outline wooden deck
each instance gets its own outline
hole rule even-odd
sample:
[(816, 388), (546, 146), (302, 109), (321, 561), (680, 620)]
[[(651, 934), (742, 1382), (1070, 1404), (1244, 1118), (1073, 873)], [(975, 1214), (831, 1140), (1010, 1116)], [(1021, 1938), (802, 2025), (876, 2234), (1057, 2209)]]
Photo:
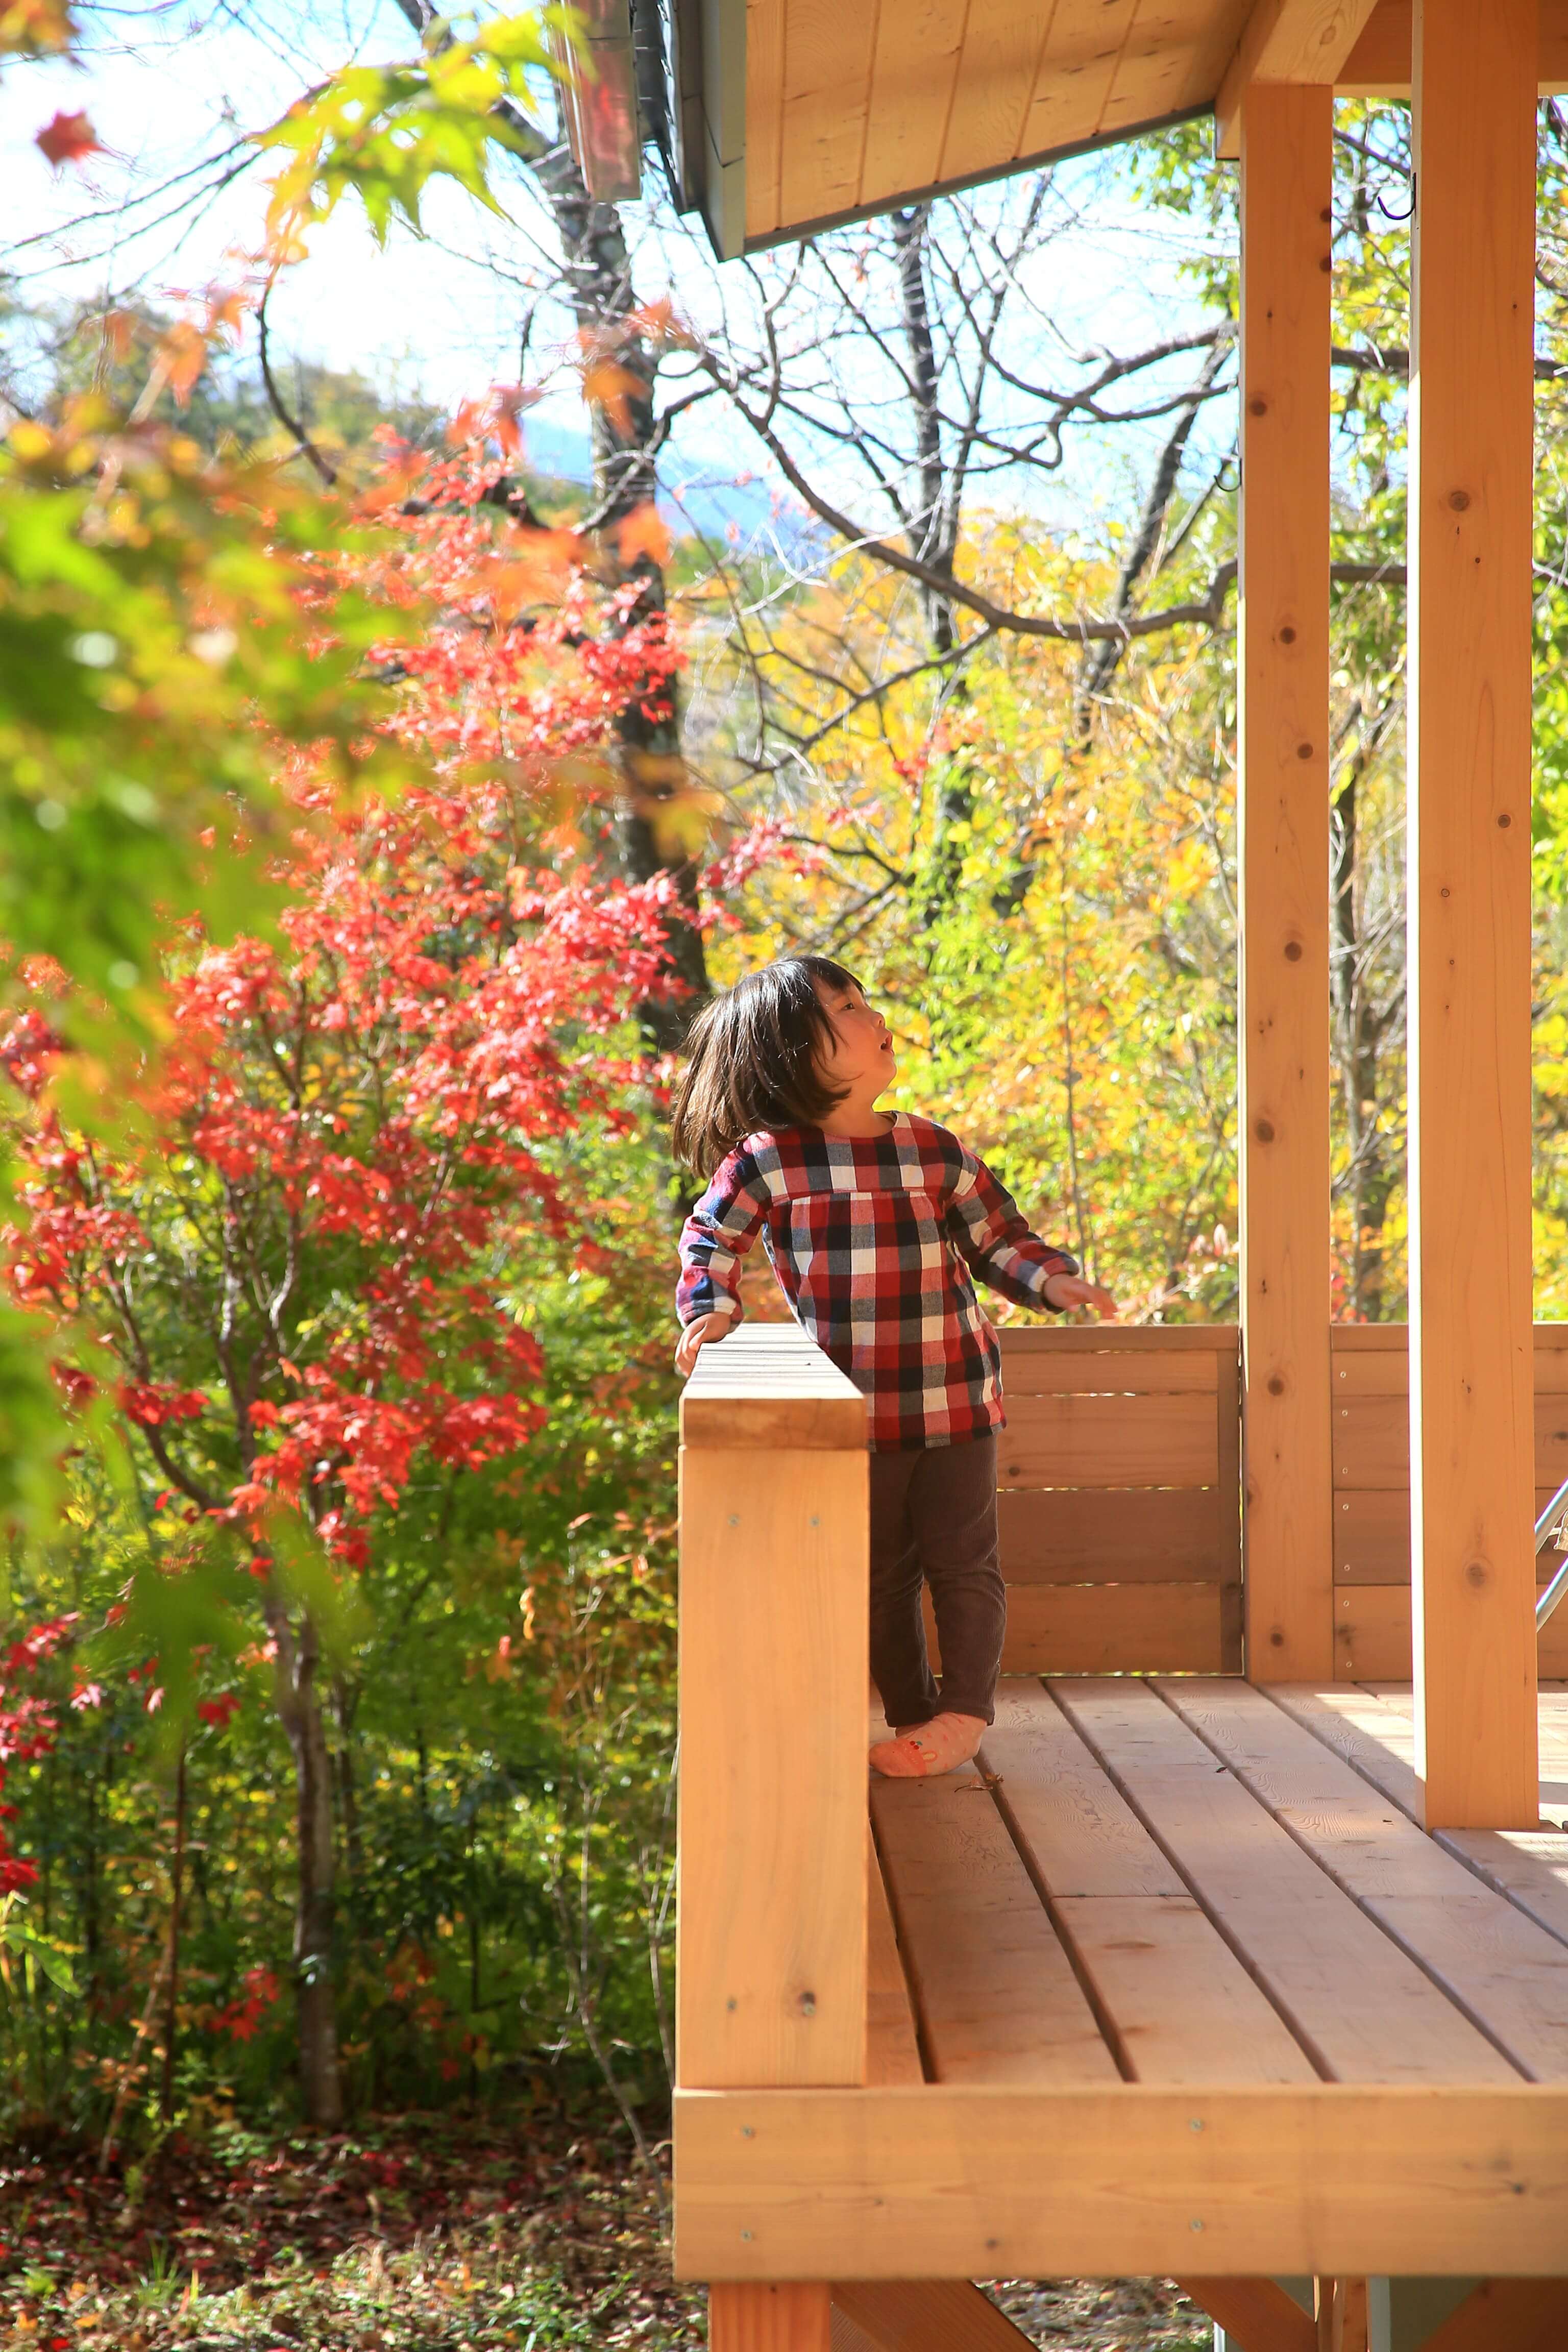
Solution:
[[(1003, 1454), (1003, 1553), (1014, 1617), (996, 1724), (973, 1769), (932, 1783), (874, 1783), (867, 1822), (866, 1465), (862, 1400), (798, 1332), (767, 1328), (706, 1352), (683, 1402), (679, 1927), (675, 2258), (678, 2273), (722, 2284), (721, 2341), (752, 2352), (778, 2283), (798, 2282), (815, 2326), (786, 2340), (818, 2347), (830, 2283), (1160, 2275), (1213, 2282), (1432, 2277), (1562, 2281), (1568, 2272), (1568, 1688), (1542, 1644), (1539, 1827), (1423, 1829), (1412, 1692), (1388, 1664), (1319, 1685), (1238, 1675), (1235, 1333), (1008, 1335), (1009, 1442)], [(1409, 1657), (1408, 1471), (1387, 1401), (1403, 1386), (1402, 1337), (1355, 1351), (1371, 1368), (1339, 1384), (1323, 1499), (1352, 1503), (1342, 1563), (1324, 1556), (1312, 1600), (1328, 1656), (1335, 1596), (1389, 1595), (1385, 1658)], [(1538, 1479), (1562, 1444), (1568, 1352), (1537, 1333)]]
[(1568, 1687), (1542, 1691), (1542, 1831), (1426, 1834), (1417, 1824), (1410, 1692), (1406, 1686), (1258, 1687), (1227, 1677), (1009, 1678), (978, 1769), (929, 1782), (876, 1782), (870, 1805), (885, 1904), (872, 1886), (868, 2078), (880, 2084), (1266, 2085), (1314, 2083), (1447, 2086), (1568, 2082)]

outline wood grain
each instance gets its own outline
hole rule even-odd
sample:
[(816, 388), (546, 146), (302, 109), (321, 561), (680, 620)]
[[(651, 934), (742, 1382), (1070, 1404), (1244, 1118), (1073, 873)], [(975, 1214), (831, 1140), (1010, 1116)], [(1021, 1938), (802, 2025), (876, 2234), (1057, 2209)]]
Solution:
[[(1078, 1393), (1138, 1394), (1147, 1392), (1198, 1392), (1213, 1396), (1217, 1390), (1224, 1350), (1215, 1349), (1124, 1349), (1087, 1353), (1045, 1347), (1010, 1348), (1006, 1341), (1003, 1342), (1004, 1382), (1008, 1401), (1026, 1395)], [(1046, 1331), (1040, 1338), (1054, 1339), (1061, 1335)]]
[(1007, 1674), (1045, 1673), (1121, 1674), (1141, 1671), (1216, 1672), (1224, 1665), (1221, 1589), (1217, 1584), (1132, 1582), (1118, 1585), (1021, 1585), (1010, 1590), (1003, 1669)]
[[(1411, 1591), (1404, 1586), (1339, 1587), (1335, 1595), (1335, 1678), (1342, 1681), (1408, 1679), (1413, 1672)], [(1561, 1609), (1535, 1637), (1541, 1674), (1568, 1673), (1568, 1623)]]
[(1313, 2079), (1312, 2065), (1050, 1696), (1036, 1683), (1005, 1683), (998, 1695), (997, 1721), (982, 1748), (981, 1763), (998, 1776), (995, 1800), (1110, 2034), (1122, 2070), (1129, 2079), (1152, 2082), (1289, 2081)]
[(780, 224), (784, 53), (787, 0), (748, 0), (745, 13), (746, 66), (745, 144), (745, 229), (748, 239), (770, 236)]
[(1008, 1394), (1005, 1428), (998, 1433), (998, 1485), (1013, 1487), (1195, 1487), (1214, 1485), (1218, 1469), (1214, 1397), (1201, 1393), (1086, 1394)]
[(1159, 1683), (1158, 1693), (1304, 1850), (1425, 1971), (1528, 2079), (1568, 2081), (1568, 1949), (1473, 1875), (1308, 1729), (1245, 1683), (1200, 1679)]
[(997, 1495), (1002, 1570), (1010, 1587), (1033, 1584), (1152, 1581), (1222, 1582), (1237, 1572), (1238, 1508), (1235, 1475), (1228, 1486), (1190, 1489), (1005, 1489)]
[(864, 1397), (795, 1324), (766, 1324), (743, 1328), (702, 1349), (680, 1398), (681, 1441), (708, 1449), (751, 1450), (777, 1446), (816, 1451), (865, 1446), (866, 1408)]
[(1081, 2083), (1115, 2081), (1117, 2066), (981, 1775), (967, 1771), (924, 1781), (876, 1781), (872, 1796), (873, 1815), (900, 1943), (918, 2008), (922, 2044), (935, 2081), (945, 2083)]
[(716, 2282), (710, 2291), (709, 2334), (710, 2352), (831, 2352), (829, 2290), (825, 2284), (735, 2283)]
[(1256, 81), (1333, 84), (1372, 16), (1375, 0), (1255, 0), (1215, 100), (1217, 155), (1231, 158), (1240, 153), (1240, 110), (1244, 91)]
[(942, 154), (940, 175), (945, 181), (961, 181), (1019, 155), (1026, 114), (1052, 11), (1037, 0), (973, 0), (966, 19)]
[(1536, 0), (1417, 0), (1412, 154), (1420, 194), (1415, 226), (1410, 473), (1409, 1184), (1411, 1201), (1413, 1532), (1417, 1758), (1429, 1824), (1448, 1827), (1531, 1827), (1536, 1811), (1534, 1576), (1531, 1546), (1531, 771)]
[(900, 5), (884, 5), (879, 8), (859, 201), (867, 205), (930, 185), (938, 180), (967, 10), (964, 0), (902, 0)]
[(1184, 2277), (1175, 2281), (1182, 2292), (1205, 2311), (1237, 2346), (1237, 2352), (1317, 2352), (1318, 2339), (1316, 2325), (1273, 2279)]
[(929, 2085), (921, 2090), (680, 2093), (676, 2096), (676, 2275), (787, 2277), (812, 2270), (864, 2277), (1169, 2276), (1191, 2270), (1195, 2247), (1212, 2272), (1235, 2275), (1546, 2274), (1561, 2264), (1568, 2196), (1568, 2093), (1517, 2082), (1510, 2088), (1355, 2088), (1326, 2084), (1200, 2090), (1120, 2083), (1052, 2089)]
[(1329, 1161), (1328, 717), (1329, 397), (1331, 89), (1249, 85), (1242, 102), (1242, 479), (1237, 667), (1241, 1194), (1246, 1658), (1257, 1679), (1322, 1679), (1332, 1671), (1332, 1585), (1330, 1489), (1328, 1271)]
[(845, 7), (839, 0), (788, 0), (784, 68), (780, 186), (781, 225), (830, 216), (854, 208), (858, 205), (878, 15), (876, 5)]
[[(1338, 87), (1342, 95), (1409, 97), (1412, 79), (1413, 0), (1380, 0), (1338, 78)], [(1568, 90), (1568, 0), (1541, 0), (1536, 60), (1538, 93), (1542, 97)]]
[(678, 2038), (678, 2077), (693, 2085), (773, 2082), (855, 2083), (864, 2080), (866, 1999), (865, 1709), (868, 1674), (867, 1648), (867, 1458), (864, 1452), (710, 1452), (689, 1445), (681, 1453)]
[(1031, 2352), (1032, 2342), (976, 2286), (962, 2281), (919, 2280), (837, 2282), (832, 2289), (836, 2308), (847, 2314), (882, 2352)]
[(1019, 154), (1040, 156), (1053, 148), (1087, 140), (1098, 133), (1123, 45), (1135, 16), (1137, 0), (1054, 0), (1048, 35), (1042, 53), (1018, 148)]
[[(871, 2084), (919, 2084), (924, 2081), (913, 2011), (874, 1839), (868, 1831), (867, 2082)], [(887, 1736), (884, 1723), (878, 1736)]]
[(1142, 1685), (1070, 1681), (1051, 1685), (1073, 1723), (1321, 2073), (1331, 2080), (1448, 2083), (1517, 2080), (1514, 2070), (1393, 1941), (1332, 1880), (1152, 1691)]
[(1485, 2279), (1458, 2308), (1427, 2337), (1420, 2352), (1558, 2352), (1568, 2340), (1568, 2280), (1558, 2277), (1532, 2279)]

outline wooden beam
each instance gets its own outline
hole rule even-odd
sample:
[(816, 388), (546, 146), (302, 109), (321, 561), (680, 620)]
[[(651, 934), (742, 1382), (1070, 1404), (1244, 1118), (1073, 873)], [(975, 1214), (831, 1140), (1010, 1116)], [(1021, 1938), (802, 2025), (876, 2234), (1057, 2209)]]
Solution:
[(1409, 994), (1412, 1535), (1417, 1771), (1428, 1828), (1532, 1828), (1537, 1822), (1532, 1426), (1531, 1034), (1531, 582), (1536, 0), (1418, 0), (1415, 20), (1414, 162), (1419, 195), (1415, 223), (1410, 453)]
[(1568, 2340), (1568, 2278), (1522, 2280), (1486, 2279), (1424, 2343), (1419, 2352), (1558, 2352)]
[(1252, 83), (1242, 99), (1242, 454), (1238, 633), (1238, 860), (1240, 881), (1240, 1202), (1247, 1671), (1257, 1680), (1331, 1679), (1333, 1639), (1329, 1320), (1329, 407), (1331, 89)]
[(800, 2283), (716, 2283), (710, 2290), (709, 2338), (710, 2352), (834, 2352), (831, 2332), (829, 2291), (825, 2284)]
[(1315, 2284), (1317, 2352), (1369, 2352), (1369, 2310), (1368, 2280), (1363, 2277), (1318, 2277)]
[(1375, 0), (1256, 0), (1215, 100), (1216, 153), (1230, 158), (1240, 154), (1240, 112), (1243, 95), (1253, 84), (1333, 84), (1375, 9)]
[(948, 2087), (676, 2094), (676, 2274), (683, 2278), (1170, 2276), (1190, 2271), (1195, 2251), (1214, 2276), (1543, 2275), (1561, 2268), (1568, 2197), (1568, 2087), (1526, 2084), (1458, 2088), (1322, 2084), (1194, 2090), (1125, 2084), (1058, 2087)]
[(1030, 2352), (1031, 2341), (976, 2286), (963, 2281), (924, 2280), (837, 2282), (832, 2290), (835, 2311), (842, 2311), (881, 2352)]
[(1318, 2332), (1314, 2322), (1273, 2278), (1181, 2277), (1176, 2282), (1182, 2292), (1208, 2314), (1238, 2352), (1318, 2352)]
[[(1344, 96), (1408, 98), (1411, 89), (1414, 0), (1379, 0), (1339, 75), (1335, 85)], [(1538, 95), (1546, 96), (1568, 91), (1568, 0), (1541, 0), (1536, 66)]]

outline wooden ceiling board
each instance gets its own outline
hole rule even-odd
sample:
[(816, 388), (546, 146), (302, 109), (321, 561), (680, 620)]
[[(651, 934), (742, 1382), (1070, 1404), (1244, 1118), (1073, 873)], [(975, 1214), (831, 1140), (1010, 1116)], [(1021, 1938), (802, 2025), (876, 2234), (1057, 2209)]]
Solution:
[(1099, 133), (1124, 45), (1137, 14), (1138, 0), (1057, 0), (1018, 152), (1037, 155), (1094, 138)]
[(941, 164), (941, 177), (961, 181), (1020, 154), (1029, 100), (1048, 33), (1053, 10), (1037, 0), (971, 0)]
[(938, 181), (968, 9), (966, 0), (885, 0), (879, 13), (859, 203), (868, 205), (927, 187)]
[(745, 224), (747, 239), (769, 236), (780, 225), (785, 20), (785, 0), (748, 0), (746, 17), (746, 141)]
[(827, 216), (858, 207), (879, 9), (865, 0), (788, 0), (785, 24), (781, 189), (782, 219), (788, 223)]
[(1176, 112), (1188, 103), (1200, 102), (1205, 92), (1193, 89), (1205, 27), (1215, 13), (1210, 0), (1142, 0), (1125, 42), (1101, 117), (1101, 130), (1120, 129)]

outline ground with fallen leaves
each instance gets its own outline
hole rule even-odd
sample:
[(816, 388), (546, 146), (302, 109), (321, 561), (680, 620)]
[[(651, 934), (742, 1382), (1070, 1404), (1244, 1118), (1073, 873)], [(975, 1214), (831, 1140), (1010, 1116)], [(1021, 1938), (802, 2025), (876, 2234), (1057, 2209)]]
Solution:
[[(93, 2152), (39, 2139), (0, 2153), (0, 2343), (35, 2352), (556, 2352), (556, 2347), (594, 2347), (600, 2352), (674, 2352), (706, 2342), (703, 2299), (671, 2284), (664, 2248), (660, 2189), (628, 2160), (618, 2131), (554, 2114), (510, 2129), (470, 2116), (384, 2118), (345, 2135), (265, 2143), (235, 2130), (202, 2145), (174, 2136), (142, 2162), (100, 2173)], [(1038, 2345), (1067, 2352), (1207, 2352), (1209, 2326), (1168, 2284), (1097, 2283), (997, 2286), (995, 2297)]]

